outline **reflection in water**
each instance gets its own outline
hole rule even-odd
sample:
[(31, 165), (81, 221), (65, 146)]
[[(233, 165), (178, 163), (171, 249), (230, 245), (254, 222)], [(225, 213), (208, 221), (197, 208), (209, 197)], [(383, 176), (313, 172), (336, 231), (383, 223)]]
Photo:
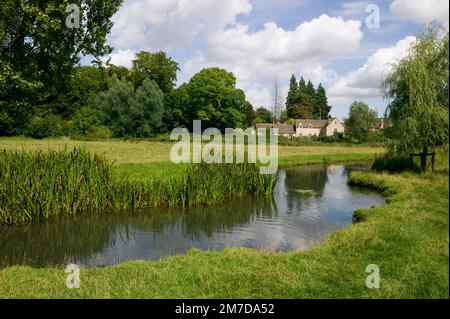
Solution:
[[(134, 259), (153, 259), (184, 252), (194, 247), (206, 250), (220, 249), (231, 246), (247, 247), (268, 250), (282, 250), (304, 249), (314, 245), (332, 231), (349, 225), (352, 220), (352, 212), (356, 209), (384, 203), (380, 196), (347, 186), (347, 172), (353, 167), (333, 166), (306, 166), (280, 171), (280, 179), (272, 197), (251, 197), (233, 198), (223, 204), (210, 207), (183, 209), (154, 209), (138, 212), (93, 213), (82, 216), (57, 218), (47, 222), (35, 223), (24, 226), (0, 226), (0, 266), (25, 264), (37, 267), (75, 263), (91, 266), (106, 266)], [(299, 189), (315, 191), (309, 196), (301, 196), (298, 192)]]

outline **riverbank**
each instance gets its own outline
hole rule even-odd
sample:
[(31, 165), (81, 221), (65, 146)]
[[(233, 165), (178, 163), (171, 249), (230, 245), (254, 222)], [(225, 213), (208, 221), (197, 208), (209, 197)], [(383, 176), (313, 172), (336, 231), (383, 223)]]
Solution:
[[(218, 252), (204, 252), (192, 250), (186, 254), (167, 258), (154, 262), (135, 261), (108, 268), (81, 270), (81, 289), (70, 290), (65, 287), (66, 273), (61, 269), (33, 269), (29, 267), (13, 267), (0, 270), (0, 298), (448, 298), (449, 261), (448, 250), (448, 164), (445, 169), (433, 174), (420, 175), (406, 174), (393, 175), (366, 173), (352, 174), (352, 183), (378, 189), (388, 196), (389, 205), (358, 211), (359, 215), (364, 217), (364, 221), (333, 233), (321, 247), (302, 252), (276, 253), (264, 253), (249, 249), (228, 249)], [(377, 264), (380, 269), (380, 289), (368, 289), (365, 284), (368, 275), (365, 271), (368, 264)]]

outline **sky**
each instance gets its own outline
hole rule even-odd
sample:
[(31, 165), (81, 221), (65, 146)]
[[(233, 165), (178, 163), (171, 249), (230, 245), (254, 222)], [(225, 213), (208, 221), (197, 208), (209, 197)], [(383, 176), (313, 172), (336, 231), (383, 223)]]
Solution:
[(110, 57), (112, 64), (130, 67), (134, 54), (142, 50), (153, 51), (163, 50), (180, 64), (177, 85), (188, 82), (191, 77), (205, 67), (217, 66), (233, 72), (237, 79), (237, 86), (245, 91), (247, 99), (256, 107), (273, 108), (274, 100), (275, 82), (278, 81), (283, 101), (287, 93), (291, 75), (301, 76), (317, 85), (321, 82), (327, 91), (332, 116), (344, 119), (347, 115), (350, 104), (356, 100), (364, 101), (382, 115), (389, 101), (384, 100), (380, 87), (383, 79), (397, 61), (407, 54), (409, 48), (414, 42), (419, 31), (427, 24), (434, 21), (441, 22), (448, 30), (449, 22), (449, 3), (445, 0), (377, 0), (371, 1), (285, 0), (124, 0), (124, 4), (113, 18), (114, 25), (107, 41), (115, 48)]

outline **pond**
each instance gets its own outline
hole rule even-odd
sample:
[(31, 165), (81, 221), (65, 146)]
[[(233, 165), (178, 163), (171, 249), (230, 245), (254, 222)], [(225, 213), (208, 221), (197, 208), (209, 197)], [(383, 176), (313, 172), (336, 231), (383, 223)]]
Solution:
[(325, 165), (304, 166), (281, 170), (278, 183), (272, 196), (264, 197), (247, 197), (232, 198), (222, 204), (209, 207), (182, 209), (154, 209), (138, 212), (93, 213), (81, 216), (56, 218), (45, 222), (38, 222), (23, 226), (0, 226), (0, 267), (15, 265), (29, 265), (34, 267), (57, 266), (64, 266), (70, 263), (93, 267), (108, 266), (126, 261), (139, 259), (152, 260), (171, 255), (183, 253), (193, 248), (205, 250), (218, 250), (228, 247), (246, 247), (269, 251), (303, 250), (321, 243), (332, 231), (351, 225), (354, 210), (360, 208), (368, 208), (374, 205), (382, 205), (386, 202), (380, 195), (347, 185), (348, 173), (354, 169), (365, 169), (364, 165)]

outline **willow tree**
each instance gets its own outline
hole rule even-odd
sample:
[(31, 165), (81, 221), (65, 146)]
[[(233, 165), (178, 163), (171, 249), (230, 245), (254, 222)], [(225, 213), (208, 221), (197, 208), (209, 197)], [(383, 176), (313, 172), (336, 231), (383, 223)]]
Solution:
[(411, 47), (407, 56), (394, 66), (393, 70), (384, 82), (383, 87), (385, 97), (391, 100), (385, 113), (392, 120), (392, 127), (385, 131), (388, 139), (390, 148), (395, 151), (416, 152), (420, 153), (422, 171), (426, 170), (427, 155), (430, 149), (448, 144), (449, 132), (449, 102), (448, 95), (449, 62), (448, 58), (449, 50), (449, 33), (435, 26), (429, 26), (419, 35), (416, 41)]

